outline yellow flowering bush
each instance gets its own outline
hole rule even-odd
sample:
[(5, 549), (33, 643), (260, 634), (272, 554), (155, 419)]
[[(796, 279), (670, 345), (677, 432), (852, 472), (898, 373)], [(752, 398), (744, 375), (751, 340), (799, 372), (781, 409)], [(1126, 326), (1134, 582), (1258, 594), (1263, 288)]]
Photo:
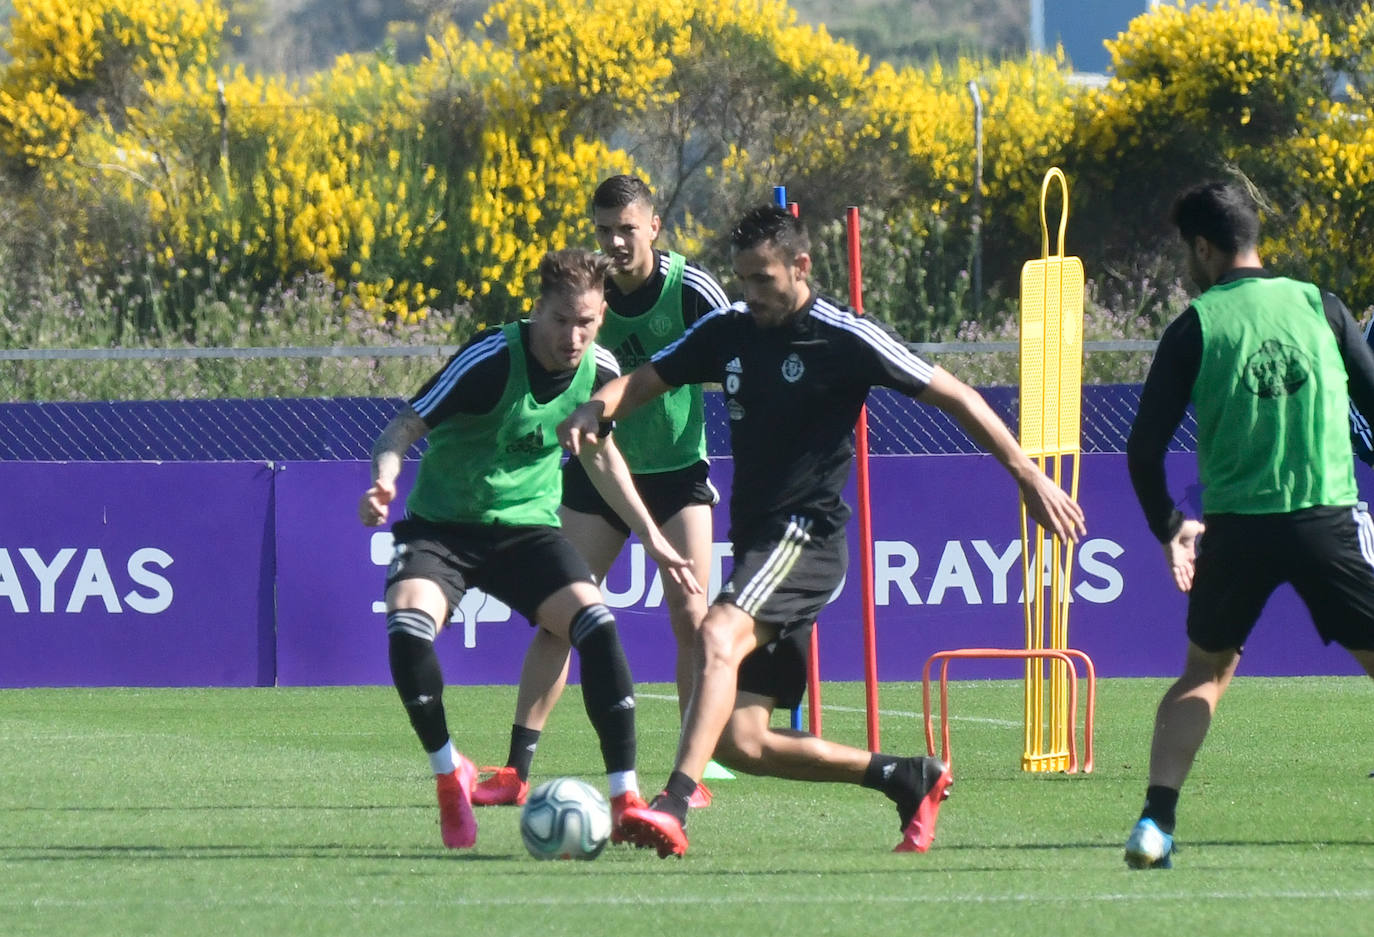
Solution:
[[(304, 278), (327, 283), (368, 321), (412, 327), (451, 315), (454, 335), (528, 312), (538, 259), (547, 249), (592, 242), (587, 200), (598, 181), (611, 172), (640, 172), (655, 186), (668, 227), (664, 241), (723, 274), (728, 262), (720, 237), (744, 207), (768, 200), (773, 184), (785, 184), (827, 251), (825, 288), (845, 291), (836, 224), (848, 204), (864, 208), (874, 291), (912, 333), (934, 338), (970, 315), (995, 316), (972, 295), (974, 132), (970, 81), (980, 89), (985, 124), (981, 243), (988, 293), (1014, 294), (1018, 265), (1039, 253), (1039, 184), (1049, 165), (1064, 166), (1071, 185), (1070, 249), (1097, 267), (1130, 267), (1141, 254), (1164, 256), (1167, 204), (1181, 185), (1228, 171), (1247, 175), (1268, 199), (1265, 250), (1275, 265), (1347, 292), (1352, 305), (1374, 302), (1374, 281), (1358, 251), (1374, 236), (1374, 221), (1366, 216), (1374, 158), (1369, 81), (1374, 74), (1374, 16), (1367, 6), (1332, 27), (1294, 5), (1241, 2), (1161, 6), (1135, 20), (1110, 48), (1114, 74), (1103, 88), (1081, 89), (1059, 53), (1001, 61), (966, 58), (916, 69), (876, 64), (819, 28), (801, 25), (784, 0), (666, 0), (653, 4), (598, 4), (590, 0), (498, 0), (471, 31), (438, 30), (420, 62), (401, 66), (380, 55), (345, 57), (303, 81), (227, 69), (217, 57), (226, 15), (221, 0), (16, 0), (0, 81), (0, 153), (25, 180), (26, 217), (59, 216), (81, 266), (145, 300), (137, 316), (146, 330), (189, 328), (205, 296), (245, 288), (264, 293)], [(1348, 101), (1331, 93), (1338, 70), (1350, 77)]]
[(203, 67), (216, 60), (226, 13), (217, 0), (81, 0), (14, 0), (8, 36), (2, 47), (11, 59), (0, 81), (0, 149), (6, 156), (32, 164), (69, 155), (83, 115), (98, 114), (120, 120), (120, 105), (137, 97), (144, 81), (191, 67)]

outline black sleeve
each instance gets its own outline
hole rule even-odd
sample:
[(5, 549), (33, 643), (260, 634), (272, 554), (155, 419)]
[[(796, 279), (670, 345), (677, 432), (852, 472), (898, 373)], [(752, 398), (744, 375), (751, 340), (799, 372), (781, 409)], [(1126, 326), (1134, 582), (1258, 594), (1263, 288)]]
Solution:
[(853, 334), (858, 350), (861, 371), (870, 385), (890, 388), (915, 398), (928, 386), (933, 374), (933, 366), (915, 353), (907, 343), (887, 324), (868, 316), (855, 317)]
[(499, 330), (487, 330), (474, 337), (448, 360), (443, 368), (430, 377), (408, 403), (431, 429), (454, 413), (480, 414), (489, 412), (502, 397), (509, 374), (509, 350), (504, 334)]
[(710, 312), (729, 305), (728, 297), (718, 281), (703, 269), (687, 261), (684, 268), (681, 295), (681, 300), (684, 325), (689, 327)]
[(734, 347), (733, 331), (738, 326), (742, 312), (734, 307), (716, 310), (697, 321), (678, 339), (652, 356), (651, 361), (661, 379), (673, 387), (720, 380), (723, 361), (720, 356), (722, 350)]
[(1353, 406), (1351, 416), (1356, 453), (1368, 464), (1374, 464), (1374, 453), (1371, 449), (1370, 427), (1374, 420), (1374, 351), (1345, 304), (1333, 294), (1323, 291), (1322, 296), (1325, 315), (1336, 339), (1348, 378), (1348, 392)]
[(1162, 543), (1167, 542), (1177, 531), (1183, 519), (1168, 492), (1164, 458), (1168, 445), (1184, 416), (1201, 366), (1202, 340), (1200, 320), (1195, 309), (1190, 306), (1166, 330), (1159, 343), (1141, 394), (1140, 404), (1127, 441), (1127, 463), (1132, 484), (1152, 534)]

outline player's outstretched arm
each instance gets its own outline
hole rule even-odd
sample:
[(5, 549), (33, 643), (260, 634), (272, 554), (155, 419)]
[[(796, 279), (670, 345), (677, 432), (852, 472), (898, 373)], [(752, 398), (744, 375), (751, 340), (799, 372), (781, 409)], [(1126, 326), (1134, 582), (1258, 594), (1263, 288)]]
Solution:
[(1017, 482), (1029, 513), (1037, 522), (1062, 540), (1073, 541), (1086, 532), (1083, 510), (1027, 456), (1011, 432), (978, 392), (937, 366), (929, 384), (918, 396), (921, 401), (935, 405), (950, 414), (979, 445), (998, 459)]
[(379, 435), (372, 449), (371, 469), (372, 485), (363, 493), (358, 509), (360, 519), (365, 526), (381, 526), (388, 518), (390, 504), (396, 496), (396, 480), (400, 472), (405, 452), (428, 432), (428, 424), (407, 404), (388, 424)]
[(645, 363), (631, 372), (608, 382), (596, 391), (588, 402), (580, 406), (559, 425), (557, 433), (560, 444), (574, 456), (580, 455), (583, 444), (596, 445), (599, 441), (601, 423), (622, 419), (644, 404), (670, 390), (671, 386), (662, 380), (652, 363)]
[(578, 456), (592, 482), (604, 499), (641, 539), (647, 552), (663, 572), (681, 585), (688, 594), (702, 594), (704, 590), (691, 568), (691, 561), (680, 556), (657, 526), (635, 487), (628, 467), (611, 437), (607, 436), (594, 443), (584, 442)]

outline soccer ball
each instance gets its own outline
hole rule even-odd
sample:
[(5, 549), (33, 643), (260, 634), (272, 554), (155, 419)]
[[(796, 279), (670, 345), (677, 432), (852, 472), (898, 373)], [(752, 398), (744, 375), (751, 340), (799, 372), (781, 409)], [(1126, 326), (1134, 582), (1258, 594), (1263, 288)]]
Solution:
[(610, 810), (606, 798), (595, 788), (578, 778), (564, 777), (544, 782), (530, 792), (522, 811), (520, 826), (523, 842), (531, 855), (539, 860), (558, 859), (593, 860), (604, 850), (611, 830)]

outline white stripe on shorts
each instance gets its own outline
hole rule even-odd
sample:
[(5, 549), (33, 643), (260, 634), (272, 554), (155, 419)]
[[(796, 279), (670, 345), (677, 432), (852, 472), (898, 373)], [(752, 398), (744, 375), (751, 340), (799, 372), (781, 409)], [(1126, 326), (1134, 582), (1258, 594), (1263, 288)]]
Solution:
[(808, 539), (808, 532), (813, 523), (810, 519), (792, 516), (782, 537), (758, 572), (744, 585), (736, 602), (737, 607), (751, 616), (757, 617), (758, 612), (791, 570), (800, 556), (803, 546)]
[(1356, 507), (1352, 509), (1352, 514), (1357, 526), (1357, 538), (1359, 542), (1361, 552), (1365, 560), (1370, 566), (1374, 568), (1374, 522), (1367, 511)]

